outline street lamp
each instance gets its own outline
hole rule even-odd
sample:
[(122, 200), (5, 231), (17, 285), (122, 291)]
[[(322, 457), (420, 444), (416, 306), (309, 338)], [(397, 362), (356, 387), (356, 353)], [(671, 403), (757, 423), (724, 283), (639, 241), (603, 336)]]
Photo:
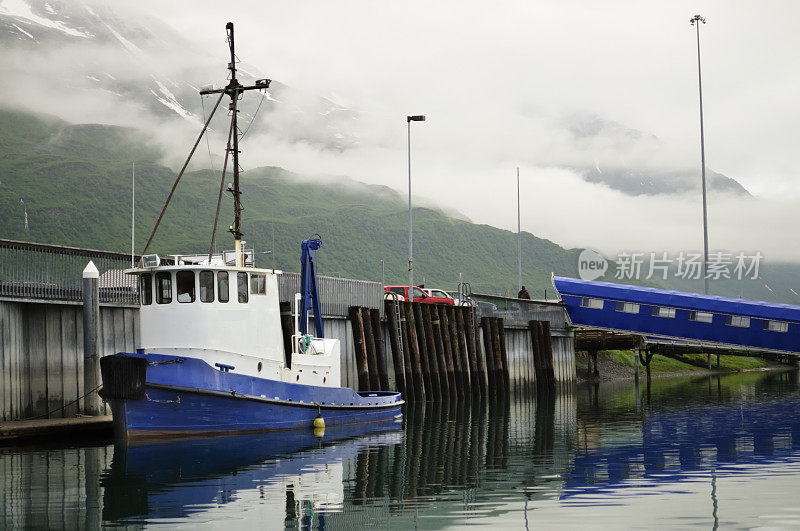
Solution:
[(698, 70), (699, 101), (700, 119), (701, 162), (702, 194), (703, 218), (704, 242), (704, 261), (703, 265), (704, 287), (705, 294), (709, 295), (709, 281), (707, 272), (708, 262), (708, 241), (707, 218), (706, 179), (706, 169), (704, 149), (704, 135), (703, 112), (700, 52), (699, 29), (700, 23), (706, 24), (705, 19), (699, 15), (696, 15), (690, 19), (690, 24), (696, 28), (697, 44)]
[(520, 203), (520, 184), (519, 167), (517, 167), (517, 185), (518, 227), (518, 287), (518, 293), (522, 291), (522, 271), (521, 248), (521, 226)]
[(413, 259), (412, 226), (411, 181), (411, 142), (410, 123), (413, 121), (425, 121), (426, 117), (423, 115), (414, 115), (412, 116), (407, 116), (408, 136), (408, 195), (409, 233), (409, 256), (408, 260), (409, 282), (409, 300), (413, 303)]

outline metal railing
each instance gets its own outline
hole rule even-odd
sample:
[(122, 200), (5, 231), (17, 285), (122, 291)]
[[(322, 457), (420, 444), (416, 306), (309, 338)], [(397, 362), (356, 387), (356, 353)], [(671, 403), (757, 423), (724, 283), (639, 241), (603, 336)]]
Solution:
[[(383, 313), (383, 288), (380, 282), (365, 281), (323, 276), (318, 276), (318, 287), (323, 315), (334, 317), (347, 317), (350, 306), (357, 306), (378, 309)], [(283, 272), (278, 278), (280, 302), (290, 302), (294, 300), (294, 294), (300, 292), (300, 274)]]
[(566, 311), (563, 305), (557, 301), (538, 301), (472, 293), (470, 297), (477, 307), (478, 317), (500, 317), (504, 319), (504, 325), (512, 327), (527, 327), (530, 320), (548, 320), (553, 328), (563, 328), (566, 324)]
[(78, 301), (82, 300), (82, 273), (89, 261), (93, 261), (99, 272), (100, 301), (106, 303), (137, 304), (138, 296), (135, 278), (122, 272), (131, 266), (131, 255), (127, 254), (90, 249), (0, 239), (0, 297), (6, 297), (45, 300)]

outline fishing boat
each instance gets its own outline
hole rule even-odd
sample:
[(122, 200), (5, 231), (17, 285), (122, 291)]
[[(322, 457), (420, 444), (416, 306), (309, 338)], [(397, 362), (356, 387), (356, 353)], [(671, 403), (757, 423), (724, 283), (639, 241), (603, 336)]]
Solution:
[[(301, 293), (295, 295), (293, 330), (287, 330), (281, 319), (278, 284), (279, 270), (254, 268), (254, 253), (243, 248), (239, 178), (237, 103), (247, 90), (266, 90), (271, 82), (265, 78), (248, 87), (240, 84), (236, 76), (233, 23), (226, 26), (231, 57), (229, 84), (223, 89), (204, 89), (200, 94), (220, 94), (194, 146), (197, 147), (224, 95), (230, 97), (231, 123), (222, 178), (224, 183), (228, 159), (232, 157), (234, 222), (230, 230), (235, 241), (232, 252), (213, 253), (222, 187), (220, 191), (209, 253), (201, 255), (173, 255), (164, 258), (146, 253), (191, 155), (176, 180), (137, 266), (125, 272), (137, 277), (140, 300), (140, 345), (136, 352), (104, 356), (100, 361), (103, 388), (101, 395), (111, 406), (116, 437), (122, 440), (142, 438), (217, 435), (292, 429), (320, 429), (325, 426), (377, 422), (400, 417), (403, 400), (399, 393), (387, 391), (358, 392), (341, 386), (339, 339), (325, 338), (315, 268), (315, 252), (322, 246), (320, 237), (305, 239), (301, 245)], [(313, 311), (314, 333), (310, 334), (309, 311)]]

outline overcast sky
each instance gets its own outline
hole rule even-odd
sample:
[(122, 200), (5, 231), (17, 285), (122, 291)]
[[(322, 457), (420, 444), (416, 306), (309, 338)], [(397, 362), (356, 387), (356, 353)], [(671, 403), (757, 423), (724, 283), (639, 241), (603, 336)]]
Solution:
[[(251, 0), (224, 3), (194, 0), (141, 0), (137, 4), (219, 58), (223, 70), (225, 61), (224, 23), (236, 22), (237, 53), (243, 62), (258, 67), (265, 76), (356, 109), (362, 147), (342, 153), (323, 152), (306, 145), (288, 145), (275, 138), (251, 136), (250, 142), (258, 145), (257, 161), (309, 174), (340, 174), (406, 191), (406, 114), (426, 114), (428, 121), (412, 125), (414, 193), (460, 211), (474, 221), (516, 230), (515, 167), (521, 167), (524, 229), (566, 246), (593, 247), (611, 256), (622, 250), (659, 251), (695, 250), (702, 247), (700, 194), (632, 197), (583, 180), (569, 168), (591, 165), (696, 171), (700, 169), (696, 42), (689, 19), (697, 12), (709, 21), (701, 29), (707, 167), (740, 181), (758, 200), (711, 195), (709, 203), (711, 249), (764, 252), (767, 260), (800, 260), (800, 247), (794, 245), (794, 229), (800, 221), (800, 194), (795, 145), (800, 141), (798, 99), (800, 79), (800, 32), (795, 31), (799, 5), (794, 2), (499, 1), (347, 1), (327, 2)], [(579, 141), (568, 132), (568, 124), (593, 116), (645, 134), (635, 142), (617, 130)]]

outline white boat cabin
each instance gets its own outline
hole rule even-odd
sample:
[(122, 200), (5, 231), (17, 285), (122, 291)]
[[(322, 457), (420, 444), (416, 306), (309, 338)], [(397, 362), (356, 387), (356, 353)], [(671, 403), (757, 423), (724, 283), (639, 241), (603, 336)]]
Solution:
[(161, 265), (159, 259), (143, 260), (144, 266), (126, 271), (139, 277), (141, 345), (145, 352), (196, 358), (201, 359), (217, 370), (294, 383), (332, 387), (340, 387), (340, 347), (338, 339), (325, 339), (308, 336), (302, 337), (297, 330), (297, 301), (294, 306), (295, 314), (290, 353), (286, 354), (279, 304), (278, 277), (281, 271), (227, 265), (221, 256), (213, 256), (210, 264), (207, 258), (173, 256), (172, 261), (175, 265)]

